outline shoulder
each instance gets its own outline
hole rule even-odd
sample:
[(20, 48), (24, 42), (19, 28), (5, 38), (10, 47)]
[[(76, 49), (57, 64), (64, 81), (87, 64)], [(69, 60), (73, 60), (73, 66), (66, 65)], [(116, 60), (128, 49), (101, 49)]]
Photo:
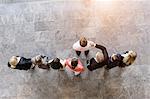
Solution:
[(75, 42), (74, 45), (79, 44), (80, 44), (79, 40)]
[(63, 61), (67, 61), (65, 62), (70, 61), (71, 61), (71, 58), (68, 58)]
[(69, 63), (70, 61), (71, 63), (71, 58), (68, 58), (64, 60), (63, 63), (68, 65)]
[(80, 42), (78, 41), (74, 43), (73, 46), (73, 47), (80, 46)]

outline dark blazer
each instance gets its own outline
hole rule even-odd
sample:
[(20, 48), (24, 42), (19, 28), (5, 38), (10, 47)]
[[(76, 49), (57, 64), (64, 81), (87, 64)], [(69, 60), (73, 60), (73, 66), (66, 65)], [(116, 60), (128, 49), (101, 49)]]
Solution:
[(108, 56), (108, 54), (107, 50), (104, 46), (96, 44), (96, 46), (95, 47), (101, 50), (102, 50), (102, 52), (104, 56), (104, 61), (103, 61), (99, 63), (98, 64), (94, 58), (92, 58), (91, 57), (90, 62), (88, 66), (86, 67), (91, 71), (92, 71), (96, 69), (104, 67), (106, 64), (106, 67), (104, 68), (109, 69), (116, 67), (117, 66), (121, 67), (125, 67), (125, 65), (122, 60), (123, 60), (123, 56), (122, 58), (121, 54), (117, 54), (117, 60), (113, 61), (112, 62), (111, 57)]
[(56, 62), (52, 61), (49, 65), (54, 69), (59, 69), (63, 68), (63, 66), (60, 62)]
[[(17, 67), (13, 69), (17, 69), (22, 70), (27, 70), (31, 68), (32, 64), (31, 58), (27, 59), (28, 58), (21, 57), (20, 61), (19, 62), (16, 66)], [(9, 61), (8, 63), (8, 67), (10, 67)]]
[(105, 47), (101, 45), (96, 44), (96, 46), (95, 47), (101, 50), (102, 50), (102, 52), (104, 56), (104, 61), (99, 63), (98, 64), (94, 58), (92, 58), (91, 57), (90, 62), (88, 66), (86, 67), (91, 71), (92, 71), (96, 69), (100, 68), (106, 65), (107, 65), (109, 57), (108, 58), (108, 53)]

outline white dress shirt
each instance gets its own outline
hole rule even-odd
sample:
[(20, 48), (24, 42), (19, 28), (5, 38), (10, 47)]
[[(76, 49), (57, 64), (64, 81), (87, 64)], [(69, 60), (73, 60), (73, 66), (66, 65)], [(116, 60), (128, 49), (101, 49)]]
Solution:
[(73, 49), (77, 51), (86, 51), (91, 49), (95, 47), (96, 44), (95, 43), (91, 41), (87, 41), (87, 45), (84, 47), (83, 48), (80, 44), (80, 41), (77, 41), (77, 42), (73, 44)]

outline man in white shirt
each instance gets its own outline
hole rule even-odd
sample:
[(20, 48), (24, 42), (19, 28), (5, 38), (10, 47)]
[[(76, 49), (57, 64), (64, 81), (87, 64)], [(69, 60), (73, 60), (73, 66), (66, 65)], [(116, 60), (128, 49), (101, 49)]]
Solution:
[(95, 47), (97, 45), (93, 42), (88, 40), (84, 37), (81, 37), (80, 40), (73, 44), (73, 49), (75, 50), (77, 55), (80, 56), (81, 52), (84, 52), (86, 57), (87, 57), (90, 49)]

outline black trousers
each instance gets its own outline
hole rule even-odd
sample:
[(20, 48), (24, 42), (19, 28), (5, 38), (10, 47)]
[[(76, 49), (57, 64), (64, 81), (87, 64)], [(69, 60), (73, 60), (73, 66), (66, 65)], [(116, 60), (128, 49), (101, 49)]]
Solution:
[[(85, 51), (84, 52), (85, 56), (87, 57), (89, 53), (89, 50)], [(79, 57), (81, 53), (81, 51), (76, 51), (76, 53)]]

